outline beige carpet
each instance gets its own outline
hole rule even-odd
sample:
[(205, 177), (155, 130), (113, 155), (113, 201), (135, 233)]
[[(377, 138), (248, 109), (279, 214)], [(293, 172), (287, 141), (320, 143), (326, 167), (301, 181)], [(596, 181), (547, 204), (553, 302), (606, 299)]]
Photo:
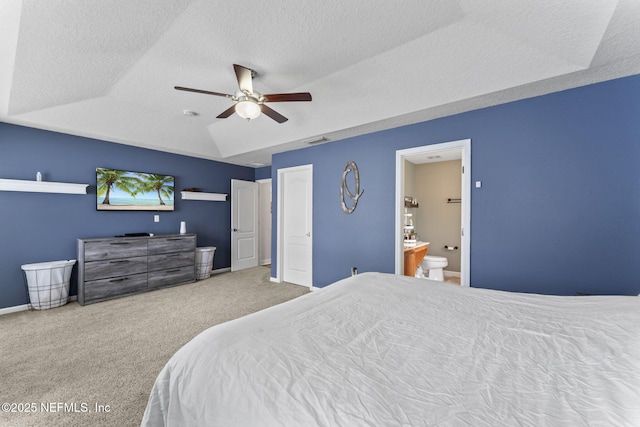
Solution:
[(174, 352), (199, 333), (209, 327), (291, 299), (308, 292), (308, 288), (290, 284), (269, 282), (269, 268), (258, 267), (237, 272), (217, 274), (208, 279), (194, 283), (80, 307), (76, 301), (50, 310), (19, 312), (0, 316), (0, 401), (16, 404), (11, 408), (23, 413), (7, 412), (4, 404), (0, 415), (0, 426), (135, 426), (140, 424), (150, 390), (157, 375)]

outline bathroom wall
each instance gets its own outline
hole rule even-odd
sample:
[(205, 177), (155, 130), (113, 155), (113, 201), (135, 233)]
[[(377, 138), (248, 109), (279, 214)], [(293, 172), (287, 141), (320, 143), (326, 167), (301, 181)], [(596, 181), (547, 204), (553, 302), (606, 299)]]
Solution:
[(416, 167), (417, 165), (409, 161), (405, 160), (405, 164), (404, 165), (405, 169), (404, 182), (404, 196), (416, 197), (416, 186), (415, 184), (416, 180)]
[(461, 198), (461, 160), (453, 160), (415, 165), (414, 186), (414, 191), (419, 203), (419, 207), (411, 210), (416, 212), (415, 217), (415, 226), (421, 240), (430, 242), (429, 251), (430, 255), (447, 257), (449, 266), (444, 270), (460, 272), (460, 250), (449, 251), (444, 249), (445, 245), (461, 247), (461, 203), (447, 203), (447, 198)]
[[(405, 160), (405, 171), (403, 179), (404, 196), (412, 197), (416, 197), (415, 185), (415, 181), (416, 165), (413, 163)], [(413, 223), (414, 227), (414, 230), (419, 231), (416, 225), (416, 220), (418, 213), (418, 209), (414, 208), (405, 208), (404, 211), (407, 215), (408, 214), (412, 216), (406, 216), (402, 219), (404, 220), (403, 224)], [(421, 235), (416, 237), (421, 238)]]

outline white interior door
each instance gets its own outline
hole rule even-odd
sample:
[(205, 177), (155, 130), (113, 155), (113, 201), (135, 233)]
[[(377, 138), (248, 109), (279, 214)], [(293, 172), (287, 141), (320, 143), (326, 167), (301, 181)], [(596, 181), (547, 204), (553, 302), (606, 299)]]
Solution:
[(312, 249), (313, 245), (312, 226), (313, 217), (312, 212), (313, 199), (312, 194), (313, 183), (312, 172), (312, 165), (278, 170), (279, 226), (280, 230), (278, 248), (279, 271), (282, 271), (281, 279), (286, 282), (312, 287)]
[(258, 197), (259, 185), (254, 182), (231, 179), (231, 271), (235, 271), (257, 266), (259, 261), (258, 250), (259, 246), (258, 213)]

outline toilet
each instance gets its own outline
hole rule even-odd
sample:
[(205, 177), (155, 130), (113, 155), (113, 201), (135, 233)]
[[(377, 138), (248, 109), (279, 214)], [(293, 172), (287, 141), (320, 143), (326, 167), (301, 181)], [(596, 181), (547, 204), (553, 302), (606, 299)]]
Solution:
[(427, 278), (431, 280), (444, 281), (444, 276), (443, 269), (448, 266), (448, 260), (446, 257), (426, 255), (421, 262), (421, 266), (423, 270), (428, 270), (428, 274)]

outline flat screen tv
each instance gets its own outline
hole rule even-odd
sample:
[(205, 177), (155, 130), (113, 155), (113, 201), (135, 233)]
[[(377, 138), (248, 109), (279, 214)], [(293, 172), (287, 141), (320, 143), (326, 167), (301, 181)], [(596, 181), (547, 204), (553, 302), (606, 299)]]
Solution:
[(174, 176), (103, 168), (96, 168), (96, 175), (97, 199), (96, 209), (102, 211), (174, 211), (174, 198), (175, 180)]

